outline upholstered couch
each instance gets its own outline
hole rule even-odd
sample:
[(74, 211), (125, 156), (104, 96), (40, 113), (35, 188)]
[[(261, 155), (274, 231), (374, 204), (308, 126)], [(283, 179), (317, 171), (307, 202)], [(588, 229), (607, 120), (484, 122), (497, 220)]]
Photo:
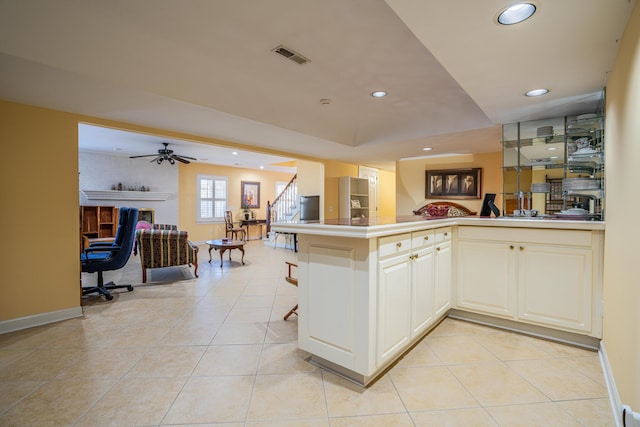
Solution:
[(161, 224), (153, 223), (155, 224), (151, 224), (151, 228), (157, 230), (177, 230), (177, 225), (171, 224)]
[(439, 201), (441, 202), (432, 202), (423, 206), (418, 209), (413, 211), (413, 215), (429, 216), (427, 210), (430, 205), (434, 205), (439, 206), (446, 205), (450, 207), (446, 216), (463, 216), (476, 215), (477, 213), (457, 203), (451, 202)]
[(173, 229), (161, 229), (142, 229), (136, 230), (136, 240), (140, 254), (143, 284), (147, 282), (147, 269), (186, 265), (195, 266), (194, 275), (198, 277), (197, 271), (198, 267), (197, 256), (199, 248), (189, 241), (187, 231), (181, 231)]

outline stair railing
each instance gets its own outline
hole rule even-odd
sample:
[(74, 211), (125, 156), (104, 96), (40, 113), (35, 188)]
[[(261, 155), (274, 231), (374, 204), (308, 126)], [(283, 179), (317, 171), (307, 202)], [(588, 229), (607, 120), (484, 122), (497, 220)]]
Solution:
[(272, 222), (280, 222), (286, 220), (288, 215), (290, 215), (293, 209), (297, 208), (297, 174), (295, 174), (279, 195), (275, 199), (272, 204), (267, 200), (266, 225), (267, 236), (270, 232), (270, 227)]

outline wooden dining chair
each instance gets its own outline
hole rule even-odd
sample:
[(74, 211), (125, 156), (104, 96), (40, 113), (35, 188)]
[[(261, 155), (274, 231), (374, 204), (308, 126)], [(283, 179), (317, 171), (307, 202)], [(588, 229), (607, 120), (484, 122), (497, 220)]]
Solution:
[[(288, 267), (288, 272), (286, 277), (285, 275), (285, 280), (289, 283), (290, 283), (297, 287), (298, 285), (298, 280), (297, 278), (292, 276), (292, 267), (296, 267), (297, 269), (297, 264), (291, 262), (285, 261)], [(293, 314), (294, 314), (298, 315), (297, 311), (298, 307), (298, 303), (284, 316), (284, 320), (286, 320)]]
[(245, 229), (241, 227), (236, 227), (234, 224), (232, 211), (228, 210), (229, 211), (225, 211), (225, 222), (226, 224), (225, 237), (229, 238), (229, 234), (231, 234), (233, 240), (237, 240), (239, 233), (243, 241), (246, 241)]

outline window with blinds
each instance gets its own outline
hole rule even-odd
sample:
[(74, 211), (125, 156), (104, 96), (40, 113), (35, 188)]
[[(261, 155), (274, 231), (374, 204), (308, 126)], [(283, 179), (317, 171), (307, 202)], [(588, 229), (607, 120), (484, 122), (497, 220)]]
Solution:
[(197, 204), (197, 222), (207, 222), (224, 221), (224, 214), (227, 208), (227, 193), (228, 181), (227, 177), (202, 175), (198, 175)]

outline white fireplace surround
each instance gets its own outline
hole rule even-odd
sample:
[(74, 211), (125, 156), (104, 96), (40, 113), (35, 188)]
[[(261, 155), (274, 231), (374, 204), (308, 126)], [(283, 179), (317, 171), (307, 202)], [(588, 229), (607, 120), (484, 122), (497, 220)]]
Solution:
[[(131, 159), (122, 156), (99, 154), (79, 151), (79, 186), (80, 190), (79, 201), (80, 205), (104, 205), (120, 207), (151, 208), (155, 210), (155, 223), (178, 224), (178, 165), (163, 164), (159, 166), (144, 159)], [(122, 183), (124, 188), (146, 186), (151, 191), (111, 191), (112, 185), (117, 187), (118, 183)]]

